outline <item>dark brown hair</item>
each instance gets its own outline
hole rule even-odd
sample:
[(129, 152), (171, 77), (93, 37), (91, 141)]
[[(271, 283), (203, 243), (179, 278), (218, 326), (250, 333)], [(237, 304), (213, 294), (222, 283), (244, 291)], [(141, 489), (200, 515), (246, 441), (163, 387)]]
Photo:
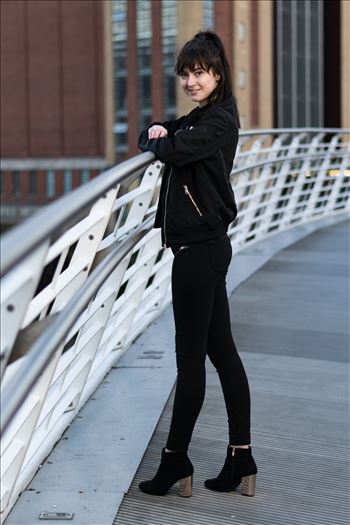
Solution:
[(211, 68), (214, 73), (220, 76), (217, 86), (211, 94), (208, 101), (208, 105), (212, 105), (223, 101), (233, 96), (233, 109), (237, 119), (237, 123), (239, 127), (239, 119), (237, 106), (232, 91), (231, 71), (222, 42), (218, 35), (212, 31), (199, 31), (192, 39), (185, 43), (178, 56), (175, 67), (175, 71), (178, 76), (187, 70), (194, 71), (197, 65), (208, 72)]

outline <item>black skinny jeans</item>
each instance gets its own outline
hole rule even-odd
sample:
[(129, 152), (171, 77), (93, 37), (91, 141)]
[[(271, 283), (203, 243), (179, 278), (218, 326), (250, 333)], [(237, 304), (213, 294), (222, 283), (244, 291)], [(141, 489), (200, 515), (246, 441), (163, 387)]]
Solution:
[(246, 374), (232, 337), (225, 278), (232, 255), (232, 249), (228, 235), (218, 240), (191, 244), (186, 247), (173, 246), (172, 291), (176, 336), (177, 379), (172, 418), (166, 448), (175, 451), (187, 451), (196, 421), (204, 400), (206, 376), (205, 371), (205, 360), (207, 354), (218, 373), (222, 388), (228, 417), (229, 433), (229, 443), (233, 445), (250, 444), (250, 393)]

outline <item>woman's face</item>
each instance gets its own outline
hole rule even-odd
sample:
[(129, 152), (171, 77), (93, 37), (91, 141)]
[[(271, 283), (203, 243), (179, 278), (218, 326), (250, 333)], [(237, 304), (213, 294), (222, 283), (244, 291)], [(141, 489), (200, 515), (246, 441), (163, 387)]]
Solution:
[(216, 87), (220, 76), (214, 73), (212, 69), (207, 72), (199, 66), (195, 66), (194, 71), (186, 70), (181, 73), (180, 76), (181, 85), (187, 95), (195, 102), (199, 103), (199, 106), (204, 106), (207, 102), (209, 97)]

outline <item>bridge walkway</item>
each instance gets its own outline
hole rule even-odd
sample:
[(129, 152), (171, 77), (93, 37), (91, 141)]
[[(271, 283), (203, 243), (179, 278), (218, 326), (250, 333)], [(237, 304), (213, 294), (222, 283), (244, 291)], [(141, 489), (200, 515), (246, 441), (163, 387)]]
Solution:
[(223, 462), (227, 441), (226, 413), (216, 373), (208, 361), (206, 398), (194, 434), (189, 453), (195, 468), (193, 496), (187, 499), (179, 497), (175, 487), (164, 497), (147, 496), (137, 489), (138, 482), (154, 475), (169, 426), (173, 396), (171, 392), (175, 380), (174, 339), (172, 315), (170, 307), (146, 330), (118, 362), (64, 434), (7, 517), (5, 525), (41, 525), (48, 522), (38, 518), (42, 512), (74, 513), (73, 519), (59, 521), (76, 525), (177, 525), (346, 525), (350, 522), (348, 501), (349, 375), (349, 272), (350, 242), (349, 221), (329, 222), (320, 230), (318, 224), (296, 227), (255, 245), (234, 256), (228, 278), (228, 289), (235, 290), (230, 299), (233, 333), (249, 377), (252, 401), (252, 446), (258, 466), (257, 490), (254, 498), (243, 497), (237, 492), (225, 494), (208, 491), (203, 484), (205, 479), (216, 475)]
[(160, 452), (165, 443), (170, 421), (173, 393), (168, 401), (128, 492), (124, 497), (113, 525), (229, 525), (345, 525), (349, 523), (348, 491), (349, 429), (349, 372), (346, 364), (349, 356), (349, 222), (343, 222), (315, 232), (278, 253), (234, 293), (230, 301), (233, 333), (249, 377), (252, 401), (252, 445), (258, 467), (257, 488), (255, 498), (242, 497), (238, 491), (233, 493), (213, 493), (202, 485), (205, 479), (216, 475), (223, 462), (227, 441), (226, 413), (217, 376), (213, 367), (208, 363), (206, 399), (194, 432), (189, 454), (195, 468), (193, 496), (187, 499), (178, 497), (176, 485), (164, 498), (146, 495), (137, 489), (139, 481), (152, 477), (159, 462)]

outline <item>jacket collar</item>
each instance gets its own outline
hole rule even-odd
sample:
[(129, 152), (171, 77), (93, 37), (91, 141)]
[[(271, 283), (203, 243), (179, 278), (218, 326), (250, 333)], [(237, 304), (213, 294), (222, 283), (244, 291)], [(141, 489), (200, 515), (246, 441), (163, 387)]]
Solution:
[(187, 116), (184, 123), (186, 127), (195, 124), (202, 116), (205, 112), (211, 109), (221, 108), (234, 114), (234, 103), (233, 96), (230, 97), (219, 103), (210, 105), (198, 106), (191, 111)]

